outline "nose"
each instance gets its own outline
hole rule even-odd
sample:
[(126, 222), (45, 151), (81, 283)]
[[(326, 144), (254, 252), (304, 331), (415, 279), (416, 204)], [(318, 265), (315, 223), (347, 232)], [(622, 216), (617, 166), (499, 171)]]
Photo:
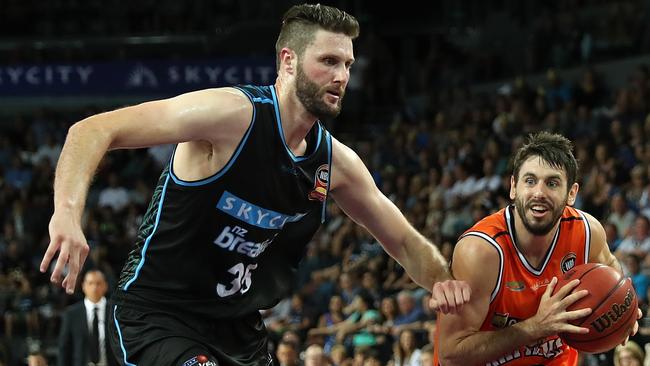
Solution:
[(350, 74), (350, 70), (344, 63), (340, 63), (336, 69), (335, 73), (335, 77), (334, 81), (343, 84), (343, 86), (345, 86), (349, 80)]
[(545, 197), (545, 195), (544, 184), (543, 184), (540, 182), (539, 184), (535, 185), (534, 189), (533, 187), (532, 195), (534, 199), (541, 199)]

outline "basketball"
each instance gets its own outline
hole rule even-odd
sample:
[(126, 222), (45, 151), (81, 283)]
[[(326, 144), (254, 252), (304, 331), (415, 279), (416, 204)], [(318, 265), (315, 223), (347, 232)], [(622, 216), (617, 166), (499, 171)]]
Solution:
[(592, 308), (592, 313), (586, 317), (572, 321), (573, 325), (589, 328), (589, 334), (560, 333), (560, 337), (570, 346), (578, 350), (590, 353), (600, 353), (612, 349), (623, 342), (637, 319), (638, 300), (630, 278), (625, 278), (614, 269), (605, 265), (593, 263), (587, 263), (575, 267), (565, 273), (559, 280), (555, 288), (554, 293), (569, 282), (575, 279), (580, 279), (580, 284), (572, 291), (588, 290), (589, 294), (577, 301), (567, 308), (567, 311), (576, 310), (584, 308)]

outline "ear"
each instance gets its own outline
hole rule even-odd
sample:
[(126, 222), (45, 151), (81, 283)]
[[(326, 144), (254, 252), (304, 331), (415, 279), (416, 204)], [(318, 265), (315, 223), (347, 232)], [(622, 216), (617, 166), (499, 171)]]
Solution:
[(289, 48), (285, 47), (281, 49), (279, 56), (280, 62), (280, 70), (288, 73), (289, 74), (294, 74), (295, 69), (295, 65), (297, 58), (295, 52)]
[(511, 176), (510, 183), (511, 183), (509, 196), (511, 200), (514, 200), (516, 197), (516, 186), (515, 177), (513, 176)]
[(568, 193), (567, 198), (567, 205), (569, 206), (573, 206), (577, 197), (577, 194), (579, 190), (579, 185), (578, 183), (574, 183)]

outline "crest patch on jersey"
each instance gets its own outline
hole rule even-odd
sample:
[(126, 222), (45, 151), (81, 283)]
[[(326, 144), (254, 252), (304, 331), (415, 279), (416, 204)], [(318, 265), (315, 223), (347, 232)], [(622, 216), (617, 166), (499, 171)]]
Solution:
[(329, 180), (329, 164), (323, 164), (316, 170), (314, 180), (314, 187), (312, 191), (308, 195), (309, 200), (317, 200), (321, 202), (324, 202), (327, 196), (327, 187)]
[(576, 263), (576, 259), (577, 257), (575, 253), (571, 252), (564, 256), (564, 257), (561, 262), (561, 269), (563, 273), (565, 273), (575, 267)]
[(525, 285), (523, 281), (508, 281), (507, 283), (506, 281), (506, 286), (509, 290), (514, 291), (522, 291), (525, 289)]
[(201, 354), (193, 357), (189, 359), (183, 363), (183, 366), (217, 366), (217, 363), (213, 361), (209, 360), (210, 359), (206, 356)]
[(511, 317), (509, 313), (501, 313), (495, 312), (493, 315), (491, 322), (492, 326), (496, 328), (504, 328), (511, 325), (515, 324), (520, 321), (518, 318)]

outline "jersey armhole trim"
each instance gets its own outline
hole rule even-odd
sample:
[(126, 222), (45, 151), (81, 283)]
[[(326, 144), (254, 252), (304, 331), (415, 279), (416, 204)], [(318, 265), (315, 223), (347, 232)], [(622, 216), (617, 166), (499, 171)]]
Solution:
[[(328, 153), (328, 179), (327, 183), (325, 199), (323, 200), (321, 218), (321, 223), (324, 223), (326, 219), (327, 214), (326, 216), (327, 199), (329, 196), (330, 187), (330, 183), (332, 180), (332, 174), (333, 170), (332, 163), (332, 149), (331, 136), (329, 132), (325, 130), (325, 134), (325, 138), (327, 143)], [(321, 130), (324, 130), (322, 127), (321, 126)]]
[(475, 236), (483, 239), (497, 250), (499, 257), (499, 271), (496, 283), (491, 294), (490, 299), (490, 304), (493, 302), (500, 290), (503, 276), (504, 266), (504, 255), (502, 249), (497, 242), (488, 235), (482, 232), (472, 231), (473, 232), (468, 232), (462, 235), (460, 238), (461, 239), (468, 236)]
[[(174, 152), (171, 157), (169, 169), (171, 178), (177, 185), (184, 186), (190, 186), (192, 187), (205, 185), (214, 182), (226, 173), (236, 161), (243, 148), (244, 147), (253, 128), (256, 118), (256, 105), (253, 96), (247, 91), (237, 86), (232, 87), (242, 92), (248, 98), (252, 105), (253, 109), (252, 118), (249, 126), (229, 160), (222, 168), (211, 176), (197, 181), (186, 181), (179, 178), (173, 173), (173, 164), (176, 148), (174, 148)], [(264, 100), (259, 102), (264, 103)]]
[(589, 263), (590, 253), (591, 231), (588, 219), (582, 211), (576, 209), (576, 210), (580, 215), (582, 218), (583, 223), (584, 221), (585, 235), (585, 252), (584, 257), (585, 263)]

